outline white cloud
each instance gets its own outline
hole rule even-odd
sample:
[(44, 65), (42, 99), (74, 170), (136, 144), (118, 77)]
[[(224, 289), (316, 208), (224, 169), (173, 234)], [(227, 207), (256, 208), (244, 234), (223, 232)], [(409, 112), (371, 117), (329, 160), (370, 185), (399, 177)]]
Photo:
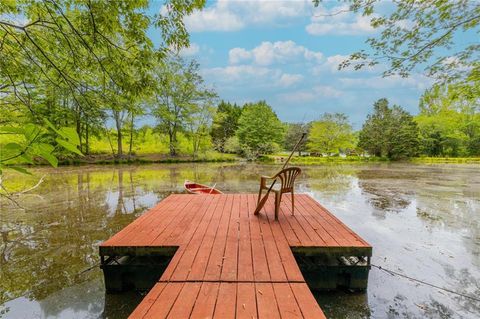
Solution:
[(362, 16), (361, 14), (349, 12), (349, 8), (348, 5), (340, 5), (329, 10), (322, 6), (319, 7), (317, 12), (312, 16), (311, 21), (305, 28), (308, 33), (312, 35), (357, 35), (370, 34), (376, 31), (370, 24), (370, 21), (373, 16)]
[(200, 48), (198, 44), (194, 43), (190, 43), (190, 46), (186, 48), (184, 48), (180, 51), (180, 55), (187, 57), (193, 56), (199, 52), (200, 50)]
[(206, 69), (205, 68), (202, 72), (204, 76), (211, 77), (217, 82), (224, 83), (255, 80), (261, 81), (263, 80), (272, 81), (272, 79), (280, 77), (281, 71), (277, 70), (273, 70), (269, 68), (249, 65), (233, 65), (235, 66), (218, 67)]
[(310, 2), (305, 0), (295, 1), (266, 1), (256, 0), (238, 1), (220, 0), (200, 11), (196, 11), (185, 19), (186, 26), (190, 32), (214, 31), (237, 31), (249, 25), (280, 25), (288, 23), (292, 19), (310, 14), (309, 9), (313, 6)]
[(283, 87), (289, 87), (303, 80), (303, 76), (299, 74), (289, 74), (285, 73), (284, 75), (283, 73), (277, 82), (277, 85)]
[(229, 60), (231, 64), (237, 64), (243, 61), (250, 59), (252, 54), (250, 52), (243, 48), (234, 48), (229, 51)]
[(231, 64), (236, 64), (252, 60), (255, 64), (267, 66), (276, 63), (289, 63), (304, 60), (316, 62), (320, 62), (323, 56), (321, 52), (316, 51), (312, 51), (290, 40), (288, 41), (283, 41), (271, 42), (267, 41), (262, 43), (250, 51), (243, 48), (234, 48), (229, 51), (229, 60)]
[(279, 94), (278, 97), (283, 101), (291, 103), (307, 102), (311, 102), (317, 100), (321, 100), (327, 98), (337, 98), (343, 95), (343, 93), (335, 88), (331, 86), (327, 85), (317, 85), (312, 88), (308, 90), (302, 90), (286, 93)]

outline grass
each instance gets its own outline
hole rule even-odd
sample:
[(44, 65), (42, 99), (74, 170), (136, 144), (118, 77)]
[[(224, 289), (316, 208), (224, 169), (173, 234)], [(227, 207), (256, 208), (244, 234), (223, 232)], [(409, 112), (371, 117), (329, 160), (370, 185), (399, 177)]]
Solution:
[[(300, 156), (296, 155), (291, 158), (290, 162), (291, 164), (308, 165), (313, 165), (333, 163), (349, 163), (356, 162), (360, 163), (373, 162), (380, 162), (389, 161), (386, 158), (374, 157), (346, 156), (348, 157), (326, 157), (304, 156)], [(265, 162), (277, 162), (281, 163), (288, 158), (288, 154), (276, 154), (274, 155), (270, 155), (264, 156), (261, 160)]]
[(419, 157), (415, 158), (412, 158), (410, 161), (414, 163), (439, 163), (437, 164), (446, 163), (476, 163), (480, 164), (480, 157)]

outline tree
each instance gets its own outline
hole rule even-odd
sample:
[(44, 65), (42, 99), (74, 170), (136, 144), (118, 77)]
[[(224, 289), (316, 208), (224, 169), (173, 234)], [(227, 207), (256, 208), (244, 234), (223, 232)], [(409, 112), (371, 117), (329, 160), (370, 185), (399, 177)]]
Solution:
[[(0, 90), (2, 111), (11, 114), (4, 123), (14, 127), (31, 125), (44, 126), (44, 119), (50, 119), (55, 126), (75, 126), (81, 149), (84, 136), (88, 153), (88, 141), (92, 126), (97, 129), (104, 125), (105, 110), (112, 101), (112, 97), (131, 98), (137, 96), (147, 88), (154, 58), (162, 60), (168, 50), (178, 50), (188, 45), (189, 39), (183, 21), (183, 17), (204, 6), (204, 0), (170, 0), (161, 14), (153, 16), (146, 15), (148, 0), (131, 1), (49, 0), (45, 1), (22, 0), (0, 3)], [(151, 26), (161, 30), (161, 43), (156, 49), (146, 33)]]
[(284, 148), (287, 150), (293, 150), (293, 149), (304, 133), (307, 133), (307, 137), (303, 139), (297, 147), (298, 153), (300, 155), (302, 151), (307, 151), (307, 145), (308, 135), (310, 128), (310, 124), (296, 123), (288, 123), (287, 126), (284, 142)]
[(199, 106), (209, 102), (216, 97), (216, 93), (205, 86), (203, 78), (199, 74), (199, 64), (195, 61), (186, 62), (178, 56), (174, 56), (158, 67), (155, 71), (155, 78), (157, 82), (155, 93), (155, 100), (152, 106), (152, 113), (157, 118), (159, 130), (169, 135), (170, 156), (177, 156), (177, 133), (186, 129), (187, 124), (191, 121), (190, 117), (197, 113)]
[(242, 147), (246, 153), (250, 153), (257, 158), (261, 154), (269, 153), (273, 151), (277, 145), (282, 142), (284, 133), (284, 126), (270, 106), (265, 101), (261, 101), (256, 103), (248, 103), (243, 106), (243, 110), (238, 122), (238, 129), (236, 134)]
[(480, 139), (480, 102), (474, 95), (465, 94), (464, 86), (454, 85), (435, 85), (424, 93), (421, 98), (419, 105), (420, 113), (415, 119), (419, 127), (420, 133), (420, 142), (422, 149), (422, 153), (431, 156), (443, 156), (476, 155), (480, 153), (479, 147), (478, 143)]
[(336, 114), (325, 113), (319, 120), (311, 123), (311, 127), (307, 145), (309, 150), (316, 153), (338, 153), (342, 150), (354, 147), (353, 140), (354, 140), (352, 128), (346, 115), (342, 113), (334, 113)]
[(205, 103), (199, 104), (192, 114), (187, 118), (186, 122), (189, 135), (192, 145), (193, 158), (196, 159), (198, 155), (198, 152), (208, 144), (211, 143), (210, 138), (210, 128), (212, 120), (212, 117), (215, 111), (212, 100), (206, 100)]
[[(356, 69), (374, 65), (386, 60), (389, 64), (389, 68), (384, 72), (385, 76), (396, 74), (407, 76), (418, 67), (423, 67), (431, 76), (435, 76), (439, 80), (444, 80), (452, 82), (459, 80), (469, 82), (471, 87), (480, 80), (479, 47), (478, 42), (464, 41), (461, 34), (469, 32), (478, 34), (480, 22), (480, 3), (476, 1), (465, 0), (447, 1), (400, 1), (394, 2), (394, 8), (387, 14), (382, 14), (376, 6), (384, 3), (378, 0), (353, 0), (349, 9), (356, 13), (360, 12), (365, 16), (371, 16), (371, 26), (381, 30), (380, 36), (368, 38), (367, 42), (373, 51), (369, 53), (364, 50), (352, 54), (340, 67), (347, 67), (353, 64)], [(315, 5), (319, 5), (320, 0), (314, 0)], [(452, 50), (453, 45), (459, 49)]]
[(407, 158), (418, 154), (418, 128), (412, 116), (400, 107), (395, 105), (390, 108), (387, 99), (383, 98), (374, 103), (374, 114), (369, 114), (359, 134), (359, 139), (358, 146), (376, 156), (384, 156), (390, 159), (396, 159)]
[(211, 134), (215, 148), (221, 152), (225, 152), (225, 143), (230, 137), (234, 136), (236, 131), (238, 127), (238, 121), (240, 117), (242, 111), (241, 107), (240, 107), (235, 104), (231, 104), (222, 100), (218, 105), (216, 113), (214, 117), (212, 125)]

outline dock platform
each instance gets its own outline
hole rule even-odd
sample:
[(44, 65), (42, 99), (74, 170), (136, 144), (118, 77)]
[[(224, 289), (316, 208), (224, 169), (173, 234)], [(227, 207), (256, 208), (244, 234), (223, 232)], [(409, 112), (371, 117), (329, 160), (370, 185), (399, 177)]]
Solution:
[[(135, 258), (164, 257), (168, 259), (153, 287), (129, 317), (136, 318), (326, 318), (310, 290), (297, 260), (308, 259), (307, 264), (317, 260), (346, 260), (344, 267), (353, 267), (348, 262), (349, 258), (356, 258), (357, 262), (366, 264), (368, 274), (372, 247), (307, 194), (295, 194), (295, 212), (292, 216), (290, 195), (283, 196), (278, 222), (274, 220), (274, 210), (273, 195), (258, 215), (253, 215), (256, 206), (257, 196), (252, 194), (194, 195), (172, 194), (168, 197), (109, 239), (100, 245), (100, 254), (104, 271), (111, 265), (116, 266), (121, 258)], [(348, 278), (355, 287), (355, 275), (348, 274)], [(358, 287), (362, 288), (366, 279), (361, 279)], [(334, 278), (334, 285), (340, 280)]]

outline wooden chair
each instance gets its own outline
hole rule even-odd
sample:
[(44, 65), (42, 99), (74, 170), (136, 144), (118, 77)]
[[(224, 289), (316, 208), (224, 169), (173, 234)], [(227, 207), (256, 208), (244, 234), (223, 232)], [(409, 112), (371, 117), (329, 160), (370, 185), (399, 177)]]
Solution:
[(278, 220), (278, 216), (282, 195), (285, 193), (292, 193), (291, 203), (292, 201), (292, 216), (294, 213), (294, 186), (295, 178), (301, 173), (301, 169), (298, 167), (290, 167), (282, 170), (272, 177), (264, 176), (261, 177), (259, 193), (257, 204), (260, 202), (262, 196), (262, 192), (265, 188), (267, 190), (270, 188), (266, 184), (267, 179), (275, 179), (280, 180), (280, 188), (276, 190), (272, 189), (273, 192), (275, 192), (275, 220)]

